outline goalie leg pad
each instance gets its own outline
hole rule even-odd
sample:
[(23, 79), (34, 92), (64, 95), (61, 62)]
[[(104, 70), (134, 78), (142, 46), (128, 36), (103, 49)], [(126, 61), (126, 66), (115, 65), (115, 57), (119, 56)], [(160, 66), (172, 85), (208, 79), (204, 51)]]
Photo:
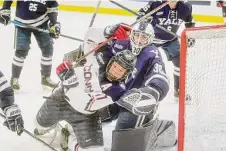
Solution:
[(151, 150), (153, 150), (161, 148), (167, 148), (175, 146), (177, 142), (176, 131), (176, 127), (174, 122), (169, 120), (154, 120), (156, 121), (152, 121), (146, 125), (153, 127), (153, 131), (156, 135), (157, 133), (157, 139), (154, 144), (151, 141), (148, 146), (148, 151)]
[(134, 129), (116, 130), (113, 131), (112, 138), (112, 146), (111, 151), (146, 151), (150, 138), (155, 142), (157, 139), (157, 134), (152, 132), (152, 126), (148, 126), (146, 127), (142, 127)]

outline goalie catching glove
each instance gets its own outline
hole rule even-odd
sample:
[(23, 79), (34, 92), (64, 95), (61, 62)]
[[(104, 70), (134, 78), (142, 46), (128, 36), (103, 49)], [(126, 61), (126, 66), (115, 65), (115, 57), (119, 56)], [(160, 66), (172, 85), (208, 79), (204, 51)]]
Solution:
[(56, 39), (59, 38), (61, 31), (61, 25), (58, 21), (56, 24), (54, 24), (50, 22), (49, 24), (49, 28), (50, 34), (51, 37)]
[(0, 9), (0, 23), (5, 24), (3, 25), (8, 25), (10, 21), (11, 17), (11, 11), (8, 9)]
[(22, 118), (21, 111), (17, 105), (15, 104), (10, 106), (9, 106), (3, 109), (5, 110), (3, 111), (5, 115), (6, 119), (6, 120), (3, 125), (4, 125), (10, 129), (8, 130), (14, 131), (12, 132), (17, 132), (18, 135), (21, 135), (23, 131), (24, 126), (24, 122)]
[(123, 107), (130, 111), (134, 114), (140, 116), (149, 114), (155, 109), (156, 105), (160, 98), (160, 94), (157, 89), (148, 86), (146, 87), (145, 87), (137, 89), (135, 88), (130, 90), (126, 93), (116, 102), (118, 105)]

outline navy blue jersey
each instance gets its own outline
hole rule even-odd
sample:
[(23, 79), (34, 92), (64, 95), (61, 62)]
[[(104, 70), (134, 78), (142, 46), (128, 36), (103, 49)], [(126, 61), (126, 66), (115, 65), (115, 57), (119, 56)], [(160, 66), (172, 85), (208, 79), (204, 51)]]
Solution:
[(2, 72), (0, 70), (0, 108), (3, 109), (6, 107), (14, 104), (14, 92), (8, 81), (6, 79)]
[[(165, 96), (168, 92), (169, 88), (169, 84), (168, 79), (165, 73), (165, 66), (163, 62), (160, 54), (158, 50), (155, 46), (151, 45), (143, 49), (137, 59), (135, 72), (129, 75), (127, 80), (122, 82), (123, 83), (112, 83), (111, 87), (107, 87), (109, 88), (103, 91), (107, 94), (107, 95), (112, 97), (113, 101), (116, 101), (124, 94), (129, 90), (133, 88), (140, 88), (148, 86), (155, 87), (159, 88), (161, 98), (164, 98)], [(100, 70), (99, 72), (101, 76), (99, 80), (100, 81), (100, 85), (107, 85), (112, 82), (107, 80), (105, 76), (104, 75), (106, 66), (111, 57), (116, 53), (122, 51), (126, 49), (131, 49), (130, 42), (129, 40), (117, 40), (111, 45), (109, 45), (101, 51), (97, 53), (97, 60), (100, 66)]]
[[(17, 0), (16, 9), (16, 13), (15, 20), (21, 22), (25, 24), (28, 24), (32, 26), (38, 26), (43, 24), (50, 20), (54, 25), (57, 21), (58, 4), (56, 0)], [(5, 0), (3, 5), (3, 9), (10, 9), (11, 5), (13, 1), (11, 0)]]
[[(190, 3), (181, 1), (178, 1), (175, 9), (171, 9), (169, 5), (167, 5), (152, 15), (157, 21), (159, 25), (160, 25), (166, 29), (175, 33), (177, 32), (180, 26), (184, 21), (186, 26), (186, 27), (193, 26), (192, 21), (193, 20), (192, 13), (192, 6)], [(157, 27), (156, 27), (154, 28), (155, 32), (156, 39), (162, 40), (162, 43), (173, 40), (176, 37), (162, 30)], [(166, 2), (157, 1), (153, 2), (154, 1), (150, 1), (145, 7), (139, 10), (139, 14), (144, 15), (148, 13), (164, 3)]]

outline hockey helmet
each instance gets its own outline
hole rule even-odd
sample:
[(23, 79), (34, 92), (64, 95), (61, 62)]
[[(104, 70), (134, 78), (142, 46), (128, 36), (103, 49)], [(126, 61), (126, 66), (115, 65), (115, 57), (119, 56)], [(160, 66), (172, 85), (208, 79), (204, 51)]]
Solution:
[(116, 53), (109, 61), (106, 68), (106, 77), (109, 81), (114, 82), (119, 82), (127, 78), (129, 74), (133, 72), (135, 68), (137, 58), (136, 56), (132, 54), (130, 50), (123, 50), (123, 51)]
[(135, 55), (139, 55), (142, 49), (153, 42), (155, 36), (153, 27), (149, 22), (145, 21), (141, 21), (133, 27), (130, 35), (130, 39), (132, 48), (132, 53)]

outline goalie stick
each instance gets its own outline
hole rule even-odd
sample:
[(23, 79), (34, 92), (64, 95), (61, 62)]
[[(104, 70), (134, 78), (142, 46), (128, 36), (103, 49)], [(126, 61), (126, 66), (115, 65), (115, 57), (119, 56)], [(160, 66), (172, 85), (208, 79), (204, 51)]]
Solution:
[[(57, 150), (42, 140), (36, 136), (34, 135), (30, 132), (24, 128), (21, 129), (21, 130), (36, 140), (44, 144), (45, 146), (54, 151), (58, 151)], [(1, 112), (0, 115), (0, 116), (5, 119), (5, 114), (4, 116)]]
[[(112, 0), (109, 0), (110, 2), (116, 5), (129, 12), (139, 17), (140, 15), (132, 10), (120, 4), (119, 3)], [(156, 27), (157, 27), (162, 30), (178, 38), (182, 38), (180, 36), (172, 32), (157, 24), (156, 23)]]

